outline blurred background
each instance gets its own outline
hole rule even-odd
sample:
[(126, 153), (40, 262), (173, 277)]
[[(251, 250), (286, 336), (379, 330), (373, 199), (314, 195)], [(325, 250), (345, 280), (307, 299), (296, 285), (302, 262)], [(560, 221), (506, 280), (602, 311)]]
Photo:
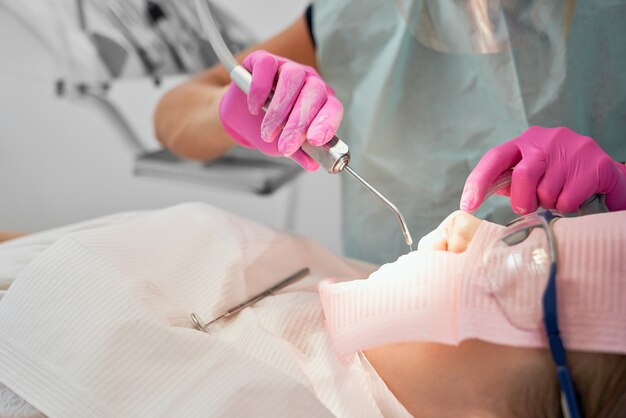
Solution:
[[(287, 159), (271, 161), (256, 154), (236, 152), (220, 162), (205, 164), (181, 161), (161, 150), (153, 134), (152, 113), (161, 95), (173, 86), (215, 61), (211, 51), (194, 26), (192, 10), (184, 8), (188, 1), (101, 0), (97, 1), (55, 0), (0, 0), (0, 230), (37, 231), (122, 211), (153, 209), (190, 201), (206, 202), (257, 221), (313, 238), (339, 254), (341, 246), (340, 229), (339, 178), (324, 172), (303, 173)], [(281, 30), (302, 14), (308, 0), (220, 0), (211, 2), (218, 12), (222, 31), (233, 50), (263, 39)]]

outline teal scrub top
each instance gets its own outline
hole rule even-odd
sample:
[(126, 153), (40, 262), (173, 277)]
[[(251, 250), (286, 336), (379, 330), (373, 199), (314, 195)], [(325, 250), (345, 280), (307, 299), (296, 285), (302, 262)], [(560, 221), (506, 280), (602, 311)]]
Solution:
[[(415, 35), (421, 20), (410, 21), (388, 0), (318, 0), (313, 5), (313, 25), (319, 70), (344, 105), (344, 118), (338, 134), (350, 147), (352, 167), (401, 209), (415, 241), (436, 227), (448, 214), (457, 209), (465, 180), (473, 167), (487, 150), (519, 135), (532, 124), (550, 127), (565, 126), (593, 138), (616, 160), (626, 161), (626, 1), (578, 1), (568, 25), (565, 0), (526, 1), (502, 11), (506, 31), (505, 46), (496, 52), (443, 51), (428, 44)], [(408, 251), (397, 220), (391, 211), (348, 175), (342, 174), (343, 247), (346, 255), (377, 263), (391, 262)], [(501, 222), (514, 218), (506, 198), (489, 199), (477, 213), (480, 217)], [(464, 24), (454, 25), (454, 16), (440, 16), (438, 31), (463, 30)]]

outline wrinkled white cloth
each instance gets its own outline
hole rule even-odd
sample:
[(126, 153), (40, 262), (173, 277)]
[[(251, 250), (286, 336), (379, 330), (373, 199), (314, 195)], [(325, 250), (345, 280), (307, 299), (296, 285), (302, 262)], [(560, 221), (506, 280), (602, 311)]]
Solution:
[(44, 418), (46, 417), (42, 414), (31, 405), (5, 386), (0, 384), (0, 417), (23, 418)]
[(31, 261), (64, 235), (74, 232), (97, 228), (131, 220), (141, 216), (144, 212), (138, 211), (136, 212), (126, 212), (102, 217), (60, 227), (38, 232), (0, 243), (0, 300), (10, 285), (18, 276), (26, 266)]
[[(0, 383), (48, 417), (235, 416), (316, 416), (367, 417), (410, 416), (362, 357), (356, 355), (345, 365), (335, 355), (324, 325), (316, 283), (329, 275), (345, 280), (368, 276), (373, 267), (337, 257), (309, 240), (278, 232), (203, 204), (186, 204), (160, 211), (131, 215), (110, 225), (67, 234), (53, 243), (23, 269), (0, 303)], [(305, 266), (311, 268), (312, 275), (230, 318), (214, 323), (208, 335), (192, 328), (190, 313), (195, 312), (206, 321)], [(0, 246), (0, 261), (5, 246)]]

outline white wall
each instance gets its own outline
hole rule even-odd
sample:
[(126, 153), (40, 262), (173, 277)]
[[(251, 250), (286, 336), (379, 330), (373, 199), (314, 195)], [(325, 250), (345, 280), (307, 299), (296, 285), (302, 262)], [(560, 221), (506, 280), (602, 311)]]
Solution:
[[(85, 100), (71, 101), (56, 97), (50, 76), (54, 69), (54, 60), (41, 45), (20, 23), (3, 11), (0, 3), (0, 229), (34, 231), (121, 211), (162, 207), (186, 201), (204, 201), (271, 225), (282, 227), (286, 221), (290, 187), (283, 188), (272, 197), (266, 198), (192, 185), (161, 180), (133, 177), (132, 172), (134, 154), (110, 120), (94, 105)], [(339, 179), (323, 172), (301, 175), (295, 184), (299, 188), (295, 231), (314, 238), (336, 251), (340, 250)], [(242, 20), (254, 26), (254, 34), (260, 38), (266, 37), (289, 23), (303, 12), (305, 1), (284, 0), (244, 1), (221, 0), (226, 8), (244, 10), (246, 14), (239, 13)], [(154, 143), (150, 118), (153, 107), (163, 90), (141, 81), (115, 83), (110, 96), (125, 110), (131, 121), (147, 143)]]

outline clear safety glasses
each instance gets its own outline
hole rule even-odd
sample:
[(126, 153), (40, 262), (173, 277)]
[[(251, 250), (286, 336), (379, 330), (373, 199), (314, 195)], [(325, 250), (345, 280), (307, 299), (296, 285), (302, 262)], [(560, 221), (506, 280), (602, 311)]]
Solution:
[(556, 239), (552, 229), (552, 224), (563, 215), (555, 211), (543, 210), (519, 218), (508, 224), (502, 236), (484, 252), (482, 261), (485, 268), (485, 275), (489, 288), (509, 321), (518, 328), (529, 330), (536, 329), (543, 324), (547, 337), (552, 358), (556, 366), (561, 393), (561, 403), (565, 418), (580, 418), (581, 414), (576, 398), (572, 379), (566, 364), (566, 353), (559, 333), (557, 303), (557, 275), (558, 263)]

